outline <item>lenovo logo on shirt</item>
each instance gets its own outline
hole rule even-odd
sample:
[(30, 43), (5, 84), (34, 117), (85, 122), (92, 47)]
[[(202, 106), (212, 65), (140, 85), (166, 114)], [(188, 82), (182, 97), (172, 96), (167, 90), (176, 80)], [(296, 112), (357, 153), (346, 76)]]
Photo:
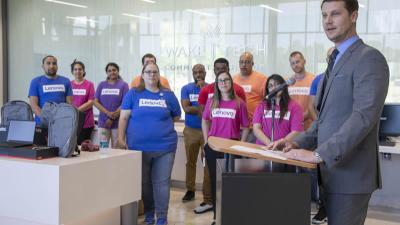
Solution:
[(56, 84), (52, 85), (43, 85), (43, 91), (44, 93), (53, 92), (65, 92), (65, 86), (61, 84)]
[(289, 94), (290, 95), (310, 95), (310, 87), (290, 87), (288, 88)]
[[(264, 117), (265, 119), (272, 118), (272, 111), (270, 110), (264, 110)], [(275, 111), (275, 119), (280, 119), (280, 111)], [(283, 119), (285, 120), (289, 120), (290, 118), (290, 112), (287, 112)]]
[(241, 85), (244, 90), (246, 93), (250, 93), (252, 89), (252, 86), (250, 85)]
[(139, 107), (147, 106), (148, 107), (156, 107), (167, 108), (166, 102), (165, 100), (161, 100), (145, 99), (140, 99), (139, 102)]
[(217, 108), (212, 110), (212, 117), (215, 118), (226, 118), (235, 119), (236, 114), (236, 110), (234, 109), (225, 109)]
[(197, 94), (189, 94), (190, 103), (191, 102), (197, 102), (199, 97), (199, 95)]
[(118, 95), (120, 94), (120, 90), (118, 89), (102, 89), (101, 95)]
[(85, 96), (86, 94), (86, 89), (73, 89), (73, 95), (76, 96)]

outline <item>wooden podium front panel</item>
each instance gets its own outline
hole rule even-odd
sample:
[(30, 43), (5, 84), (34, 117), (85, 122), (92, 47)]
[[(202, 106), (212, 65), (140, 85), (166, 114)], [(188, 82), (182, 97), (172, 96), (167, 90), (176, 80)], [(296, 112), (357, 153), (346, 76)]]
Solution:
[(234, 159), (235, 165), (234, 170), (230, 172), (226, 171), (224, 158), (217, 161), (217, 197), (216, 202), (217, 216), (216, 221), (217, 225), (241, 225), (245, 224), (258, 225), (310, 225), (310, 219), (311, 179), (309, 174), (301, 173), (296, 173), (296, 167), (277, 163), (271, 164), (267, 161), (252, 159)]

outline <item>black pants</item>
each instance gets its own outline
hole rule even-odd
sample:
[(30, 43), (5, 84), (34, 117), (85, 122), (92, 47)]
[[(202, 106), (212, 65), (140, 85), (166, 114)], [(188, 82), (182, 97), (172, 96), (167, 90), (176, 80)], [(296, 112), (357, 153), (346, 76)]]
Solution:
[(214, 150), (207, 144), (206, 144), (204, 148), (205, 152), (206, 163), (207, 163), (209, 171), (211, 187), (212, 200), (213, 206), (214, 218), (215, 220), (216, 210), (216, 159), (224, 158), (224, 153), (218, 152)]
[(95, 127), (92, 127), (88, 128), (82, 128), (78, 136), (77, 144), (80, 145), (81, 145), (81, 144), (84, 140), (91, 139), (91, 135), (94, 128)]

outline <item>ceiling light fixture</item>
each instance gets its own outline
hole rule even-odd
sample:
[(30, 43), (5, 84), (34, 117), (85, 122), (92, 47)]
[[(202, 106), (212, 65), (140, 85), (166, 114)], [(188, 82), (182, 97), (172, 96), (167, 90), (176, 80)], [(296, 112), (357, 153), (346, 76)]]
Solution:
[(274, 8), (264, 4), (262, 4), (259, 6), (270, 10), (272, 10), (280, 13), (284, 12), (283, 11), (276, 8)]
[(141, 1), (154, 4), (155, 2), (156, 4), (156, 1), (150, 0), (141, 0)]
[(46, 2), (50, 2), (60, 4), (71, 6), (83, 8), (87, 8), (89, 7), (85, 5), (81, 5), (68, 2), (61, 1), (55, 0), (45, 0)]

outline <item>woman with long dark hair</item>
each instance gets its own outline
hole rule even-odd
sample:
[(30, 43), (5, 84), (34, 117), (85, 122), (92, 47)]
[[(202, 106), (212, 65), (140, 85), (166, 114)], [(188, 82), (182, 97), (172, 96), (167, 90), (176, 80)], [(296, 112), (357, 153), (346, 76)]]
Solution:
[[(301, 107), (295, 101), (290, 98), (287, 87), (280, 91), (279, 91), (275, 97), (276, 106), (274, 126), (274, 139), (277, 140), (284, 138), (290, 140), (301, 132), (303, 129), (302, 120), (303, 122), (303, 113)], [(258, 105), (255, 111), (253, 119), (253, 129), (254, 133), (257, 138), (257, 144), (269, 145), (271, 141), (272, 122), (272, 109), (271, 100), (264, 98), (263, 102)], [(285, 80), (279, 74), (273, 74), (268, 79), (266, 85), (266, 96), (273, 91), (280, 85), (285, 83)]]
[[(213, 97), (208, 99), (207, 103), (206, 103), (202, 117), (202, 129), (205, 142), (207, 142), (208, 137), (212, 136), (236, 140), (246, 141), (249, 130), (249, 124), (246, 103), (235, 94), (233, 87), (233, 81), (229, 72), (221, 72), (216, 76), (215, 83), (215, 88)], [(216, 206), (215, 202), (216, 196), (216, 159), (225, 157), (223, 153), (214, 151), (207, 143), (204, 148), (211, 181), (212, 198), (214, 207), (214, 220), (215, 218), (215, 210)], [(239, 133), (242, 126), (242, 135)]]

